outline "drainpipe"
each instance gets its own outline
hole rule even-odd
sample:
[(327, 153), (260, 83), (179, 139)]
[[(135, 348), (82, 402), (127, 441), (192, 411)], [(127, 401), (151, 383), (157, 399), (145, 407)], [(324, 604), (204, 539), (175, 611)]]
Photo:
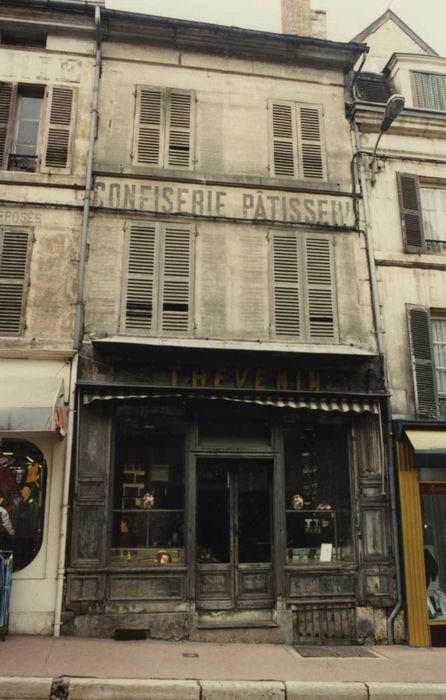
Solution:
[(370, 209), (364, 163), (359, 129), (353, 117), (352, 123), (354, 139), (355, 155), (357, 161), (358, 173), (363, 201), (366, 249), (371, 291), (372, 307), (377, 345), (381, 367), (383, 372), (384, 386), (387, 396), (386, 400), (387, 424), (385, 439), (386, 443), (389, 469), (389, 491), (391, 510), (391, 527), (394, 552), (397, 601), (387, 620), (387, 632), (389, 643), (394, 643), (393, 622), (402, 606), (402, 581), (400, 559), (399, 534), (396, 499), (395, 470), (394, 455), (392, 439), (392, 410), (387, 365), (384, 352), (383, 334), (378, 293)]
[(94, 144), (97, 135), (98, 121), (98, 104), (102, 57), (101, 40), (101, 17), (100, 8), (96, 4), (95, 11), (96, 45), (95, 70), (89, 143), (88, 148), (86, 179), (83, 210), (79, 260), (79, 269), (74, 331), (74, 349), (78, 351), (81, 349), (83, 332), (85, 271), (88, 246), (89, 217), (92, 193)]

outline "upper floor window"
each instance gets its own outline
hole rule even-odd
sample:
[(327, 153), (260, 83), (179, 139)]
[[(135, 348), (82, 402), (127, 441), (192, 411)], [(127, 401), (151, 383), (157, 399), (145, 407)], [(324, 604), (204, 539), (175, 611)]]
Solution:
[(192, 304), (193, 238), (190, 226), (149, 222), (133, 222), (128, 226), (127, 237), (127, 266), (123, 298), (122, 324), (125, 330), (154, 334), (186, 334), (190, 332), (192, 320), (191, 310)]
[(5, 83), (0, 84), (0, 168), (13, 171), (32, 172), (54, 170), (67, 172), (70, 166), (73, 116), (74, 110), (74, 89), (69, 87)]
[(272, 332), (275, 337), (320, 342), (337, 339), (336, 319), (333, 242), (324, 234), (299, 233), (284, 231), (275, 231), (270, 234), (272, 267)]
[(325, 148), (323, 129), (323, 114), (321, 105), (310, 105), (284, 101), (270, 101), (269, 105), (270, 121), (270, 171), (272, 175), (285, 177), (315, 180), (326, 180), (327, 174)]
[(439, 111), (446, 111), (446, 75), (412, 71), (412, 84), (414, 103), (415, 107), (419, 107)]
[(405, 247), (406, 252), (446, 252), (446, 187), (434, 187), (424, 183), (417, 175), (397, 173), (402, 228)]
[(420, 306), (410, 306), (408, 308), (409, 335), (412, 359), (412, 366), (414, 379), (415, 401), (417, 413), (422, 416), (433, 417), (446, 417), (446, 310), (430, 309)]
[(14, 227), (4, 228), (0, 227), (0, 335), (19, 335), (23, 332), (25, 325), (25, 311), (29, 272), (30, 246), (31, 236), (30, 231)]
[(137, 86), (136, 120), (135, 125), (133, 157), (134, 164), (139, 165), (185, 169), (192, 169), (194, 164), (193, 159), (194, 115), (194, 93), (178, 90)]

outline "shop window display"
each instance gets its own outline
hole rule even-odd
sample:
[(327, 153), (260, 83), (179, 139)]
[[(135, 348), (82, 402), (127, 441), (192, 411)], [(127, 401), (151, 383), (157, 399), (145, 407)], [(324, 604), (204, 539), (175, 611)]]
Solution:
[(420, 483), (423, 520), (424, 554), (426, 581), (426, 596), (429, 618), (433, 621), (446, 621), (446, 483)]
[(284, 439), (285, 446), (286, 514), (287, 540), (287, 562), (292, 565), (325, 563), (352, 559), (351, 515), (348, 458), (346, 432), (341, 422), (330, 425), (306, 425), (297, 421), (290, 420), (285, 427)]
[(11, 550), (14, 555), (14, 570), (18, 571), (29, 565), (39, 552), (43, 537), (46, 472), (46, 464), (42, 453), (36, 446), (29, 442), (21, 440), (9, 440), (2, 439), (0, 443), (0, 550)]
[(112, 563), (127, 566), (155, 566), (184, 564), (184, 484), (185, 424), (181, 416), (146, 407), (127, 406), (118, 408), (116, 418), (116, 436), (113, 508)]

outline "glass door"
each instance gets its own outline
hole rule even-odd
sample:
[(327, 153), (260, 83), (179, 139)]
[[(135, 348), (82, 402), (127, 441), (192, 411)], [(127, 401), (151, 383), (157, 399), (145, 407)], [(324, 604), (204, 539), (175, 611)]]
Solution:
[(198, 460), (197, 473), (197, 606), (202, 609), (216, 610), (221, 609), (267, 608), (273, 605), (272, 528), (272, 501), (271, 496), (272, 460), (230, 459), (219, 459), (207, 458)]

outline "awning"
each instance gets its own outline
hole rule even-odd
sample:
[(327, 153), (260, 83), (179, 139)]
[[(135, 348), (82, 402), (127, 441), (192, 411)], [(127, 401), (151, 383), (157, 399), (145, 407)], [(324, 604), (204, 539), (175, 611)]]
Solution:
[(406, 430), (405, 433), (411, 444), (414, 449), (414, 462), (416, 467), (446, 467), (446, 431), (428, 430)]
[(64, 394), (64, 387), (62, 378), (48, 377), (22, 377), (13, 376), (6, 378), (2, 378), (0, 384), (0, 431), (13, 432), (50, 432), (57, 431), (61, 436), (65, 435), (63, 398)]
[(306, 397), (294, 397), (283, 395), (248, 395), (200, 393), (175, 393), (169, 392), (163, 393), (146, 391), (138, 392), (132, 391), (125, 393), (121, 391), (120, 393), (96, 393), (88, 392), (83, 395), (83, 404), (90, 404), (95, 401), (125, 400), (136, 399), (174, 399), (215, 400), (275, 407), (279, 408), (306, 409), (320, 411), (346, 413), (350, 412), (379, 414), (379, 404), (377, 400), (360, 398)]

